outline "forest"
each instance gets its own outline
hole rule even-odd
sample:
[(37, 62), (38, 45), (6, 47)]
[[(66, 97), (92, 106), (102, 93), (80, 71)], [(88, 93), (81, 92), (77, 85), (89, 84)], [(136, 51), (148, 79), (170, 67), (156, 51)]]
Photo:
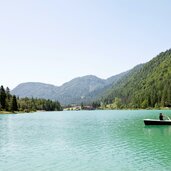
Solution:
[(167, 108), (171, 107), (171, 49), (161, 53), (154, 58), (150, 61), (144, 64), (138, 66), (130, 72), (127, 76), (122, 78), (118, 83), (106, 92), (105, 96), (101, 99), (103, 103), (102, 104), (103, 108), (107, 107), (112, 109), (129, 108), (134, 108), (132, 109), (140, 108), (144, 109), (151, 108)]
[(62, 109), (62, 108), (59, 102), (57, 101), (48, 100), (44, 99), (30, 98), (20, 98), (15, 96), (10, 93), (10, 89), (7, 87), (5, 90), (2, 84), (1, 86), (0, 89), (0, 111), (19, 112), (30, 112), (39, 110), (50, 111), (61, 111)]

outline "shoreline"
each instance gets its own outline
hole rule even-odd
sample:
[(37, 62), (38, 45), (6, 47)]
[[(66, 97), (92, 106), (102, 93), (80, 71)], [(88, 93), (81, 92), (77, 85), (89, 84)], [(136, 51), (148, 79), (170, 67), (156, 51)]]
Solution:
[[(19, 111), (12, 112), (6, 111), (0, 111), (0, 115), (11, 114), (24, 114), (28, 113), (43, 112), (49, 112), (49, 111), (42, 110), (38, 110), (36, 111), (29, 111), (31, 112)], [(162, 108), (158, 109), (154, 108), (140, 109), (110, 109), (104, 108), (106, 109), (94, 109), (97, 110), (167, 110), (165, 111), (170, 110), (171, 110), (171, 108)], [(78, 111), (76, 110), (70, 110), (73, 111)], [(69, 111), (67, 110), (62, 110), (65, 111)], [(86, 111), (84, 110), (79, 110), (82, 111)], [(56, 111), (52, 111), (50, 112), (55, 112)]]
[[(36, 112), (50, 112), (50, 111), (45, 111), (45, 110), (29, 111), (29, 112), (26, 112), (26, 111), (14, 111), (14, 112), (10, 112), (10, 111), (0, 111), (0, 115), (6, 115), (6, 114), (28, 114), (28, 113), (36, 113)], [(55, 112), (55, 111), (51, 111), (51, 112)], [(57, 111), (56, 112), (57, 112)]]
[(2, 111), (0, 111), (0, 114), (3, 114), (1, 115), (6, 114), (17, 114), (14, 112)]

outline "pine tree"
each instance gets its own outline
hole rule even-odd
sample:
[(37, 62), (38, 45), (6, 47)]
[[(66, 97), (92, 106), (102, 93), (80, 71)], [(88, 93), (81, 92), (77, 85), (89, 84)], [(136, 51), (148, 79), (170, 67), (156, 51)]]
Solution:
[(11, 96), (10, 91), (10, 90), (7, 86), (6, 91), (6, 96), (8, 100), (9, 100)]
[(1, 86), (0, 89), (0, 105), (1, 109), (6, 109), (6, 93), (3, 86)]
[(10, 111), (14, 111), (12, 112), (17, 111), (18, 111), (18, 108), (16, 96), (14, 96), (16, 95), (12, 96), (12, 98), (10, 106)]
[(11, 107), (9, 105), (12, 97), (10, 93), (10, 90), (7, 86), (5, 93), (6, 91), (6, 103), (5, 110), (7, 111), (11, 110), (9, 108)]

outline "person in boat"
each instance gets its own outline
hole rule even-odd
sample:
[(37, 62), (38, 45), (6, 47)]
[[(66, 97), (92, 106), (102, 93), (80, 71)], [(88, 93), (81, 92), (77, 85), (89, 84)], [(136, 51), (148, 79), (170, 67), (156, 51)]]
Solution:
[(163, 120), (164, 115), (161, 113), (159, 115), (159, 119), (162, 120)]

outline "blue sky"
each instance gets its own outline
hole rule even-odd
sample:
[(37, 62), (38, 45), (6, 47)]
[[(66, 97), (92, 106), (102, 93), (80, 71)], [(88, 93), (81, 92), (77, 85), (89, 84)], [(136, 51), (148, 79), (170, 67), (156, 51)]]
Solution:
[(130, 69), (139, 63), (143, 63), (149, 61), (159, 53), (171, 48), (170, 39), (171, 41), (171, 24), (170, 20), (171, 14), (171, 1), (167, 0), (145, 0), (141, 1), (135, 0), (47, 0), (6, 0), (0, 2), (0, 59), (1, 63), (0, 72), (0, 85), (8, 86), (12, 89), (20, 83), (25, 82), (42, 82), (56, 85), (60, 85), (70, 80), (75, 77), (92, 74), (102, 78), (106, 78)]

